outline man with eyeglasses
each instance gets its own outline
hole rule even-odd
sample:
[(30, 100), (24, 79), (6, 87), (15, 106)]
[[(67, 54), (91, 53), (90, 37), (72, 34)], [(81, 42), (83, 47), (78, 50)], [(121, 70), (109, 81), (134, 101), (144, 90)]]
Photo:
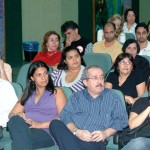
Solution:
[(122, 50), (122, 46), (116, 39), (116, 28), (114, 23), (108, 22), (107, 22), (104, 27), (104, 37), (105, 39), (101, 41), (97, 42), (94, 44), (92, 50), (93, 48), (93, 52), (98, 53), (106, 53), (110, 55), (112, 59), (112, 62), (114, 62), (116, 58), (122, 51), (121, 48)]
[(81, 37), (81, 35), (79, 33), (79, 28), (77, 24), (78, 23), (76, 23), (73, 21), (66, 21), (61, 27), (61, 31), (64, 35), (65, 36), (65, 40), (63, 44), (62, 45), (61, 49), (64, 49), (65, 47), (72, 46), (78, 48), (82, 56), (85, 54), (93, 52), (92, 51), (92, 47), (93, 45), (91, 41), (85, 38)]
[(61, 120), (54, 120), (51, 122), (50, 131), (57, 143), (60, 149), (61, 150), (105, 150), (107, 141), (109, 137), (116, 133), (117, 131), (122, 129), (127, 126), (128, 120), (127, 113), (123, 105), (119, 96), (113, 91), (104, 87), (104, 77), (103, 70), (98, 66), (88, 66), (83, 72), (82, 76), (82, 80), (86, 88), (83, 90), (75, 93), (71, 96), (66, 105), (62, 111), (60, 116)]

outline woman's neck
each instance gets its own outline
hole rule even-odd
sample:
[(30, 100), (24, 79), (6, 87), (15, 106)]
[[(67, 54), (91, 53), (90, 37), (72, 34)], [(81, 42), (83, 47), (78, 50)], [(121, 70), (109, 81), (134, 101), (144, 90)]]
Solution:
[(119, 76), (121, 79), (125, 79), (131, 74), (129, 73), (125, 73), (127, 74), (123, 73), (120, 73)]
[(80, 67), (71, 69), (70, 67), (68, 70), (68, 72), (73, 73), (78, 73), (80, 71), (81, 67), (80, 65)]
[(36, 93), (43, 95), (42, 94), (44, 93), (45, 89), (46, 88), (37, 88)]
[(127, 28), (130, 29), (132, 28), (130, 27), (132, 27), (134, 23), (132, 23), (128, 22), (127, 24)]

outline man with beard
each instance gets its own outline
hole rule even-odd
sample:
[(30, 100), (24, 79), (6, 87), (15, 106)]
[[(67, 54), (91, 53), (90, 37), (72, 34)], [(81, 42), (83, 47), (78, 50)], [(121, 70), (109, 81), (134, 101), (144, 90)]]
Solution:
[(148, 30), (148, 26), (143, 22), (138, 24), (137, 25), (135, 29), (136, 37), (138, 42), (140, 46), (140, 50), (139, 55), (146, 55), (150, 56), (150, 42), (148, 40), (148, 34), (149, 36)]
[(93, 52), (98, 53), (106, 53), (110, 55), (112, 59), (112, 62), (114, 62), (117, 56), (121, 53), (122, 53), (122, 45), (117, 41), (115, 36), (116, 32), (116, 28), (114, 23), (108, 22), (107, 22), (104, 27), (104, 37), (105, 39), (101, 41), (97, 42), (93, 45)]
[(90, 66), (84, 69), (83, 73), (81, 78), (86, 88), (80, 91), (76, 92), (69, 98), (68, 102), (62, 111), (60, 115), (61, 120), (55, 120), (51, 121), (50, 130), (51, 133), (55, 139), (58, 145), (60, 150), (106, 150), (106, 142), (109, 138), (111, 136), (117, 132), (117, 131), (122, 129), (127, 126), (128, 122), (127, 112), (124, 107), (118, 94), (111, 90), (104, 87), (104, 77), (103, 70), (99, 66)]

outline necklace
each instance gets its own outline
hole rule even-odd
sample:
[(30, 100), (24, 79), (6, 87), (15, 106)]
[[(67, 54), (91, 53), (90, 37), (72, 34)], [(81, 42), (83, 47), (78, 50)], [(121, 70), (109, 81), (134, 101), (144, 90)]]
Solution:
[(47, 52), (48, 56), (50, 56), (50, 57), (54, 55), (56, 52), (57, 54), (57, 50), (53, 52)]

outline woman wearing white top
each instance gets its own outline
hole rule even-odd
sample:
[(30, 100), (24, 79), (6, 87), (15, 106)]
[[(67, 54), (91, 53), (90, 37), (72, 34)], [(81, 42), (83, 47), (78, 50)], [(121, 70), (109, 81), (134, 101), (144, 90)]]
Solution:
[[(118, 14), (116, 14), (112, 16), (108, 21), (109, 22), (111, 22), (115, 24), (116, 28), (116, 40), (117, 38), (119, 42), (123, 44), (126, 40), (126, 38), (125, 34), (124, 34), (122, 29), (123, 27), (123, 21), (122, 17)], [(97, 41), (101, 41), (104, 37), (103, 36), (103, 30), (99, 30), (97, 36)]]
[(133, 9), (127, 9), (124, 14), (124, 19), (125, 21), (123, 27), (123, 32), (126, 33), (132, 33), (136, 38), (135, 33), (135, 28), (137, 24), (136, 23), (136, 15)]

